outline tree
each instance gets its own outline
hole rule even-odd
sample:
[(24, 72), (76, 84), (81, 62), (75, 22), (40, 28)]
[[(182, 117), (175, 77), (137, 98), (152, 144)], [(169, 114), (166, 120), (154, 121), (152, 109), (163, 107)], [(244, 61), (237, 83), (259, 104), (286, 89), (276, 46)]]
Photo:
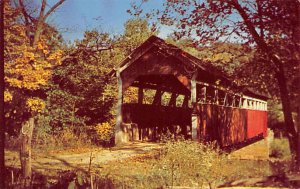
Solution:
[(124, 29), (125, 29), (124, 33), (120, 38), (117, 43), (119, 43), (118, 47), (123, 51), (125, 56), (129, 55), (130, 53), (142, 43), (152, 35), (158, 34), (154, 25), (151, 27), (146, 19), (136, 18), (133, 19), (129, 19), (124, 25)]
[[(84, 39), (76, 42), (73, 47), (68, 50), (70, 55), (65, 58), (62, 64), (56, 67), (52, 79), (53, 84), (47, 93), (48, 98), (47, 115), (51, 117), (51, 126), (52, 130), (72, 127), (75, 131), (91, 126), (107, 122), (111, 123), (114, 117), (114, 107), (111, 107), (115, 104), (117, 94), (115, 81), (106, 75), (111, 70), (137, 47), (149, 37), (153, 34), (146, 20), (138, 19), (131, 19), (126, 22), (124, 26), (125, 30), (123, 35), (117, 36), (111, 36), (107, 33), (94, 30), (86, 31), (84, 35)], [(133, 97), (129, 93), (128, 98)]]
[(20, 133), (21, 141), (20, 157), (23, 176), (25, 180), (25, 185), (28, 185), (31, 178), (31, 142), (35, 116), (44, 109), (45, 103), (41, 98), (41, 89), (47, 85), (52, 73), (52, 69), (53, 65), (60, 64), (60, 58), (62, 54), (61, 50), (52, 47), (50, 43), (52, 39), (50, 35), (55, 29), (46, 24), (46, 20), (49, 16), (65, 0), (60, 0), (46, 11), (46, 0), (42, 0), (40, 10), (37, 14), (33, 14), (23, 0), (19, 0), (14, 6), (10, 2), (5, 6), (4, 15), (5, 19), (4, 28), (4, 38), (6, 44), (5, 49), (5, 74), (6, 88), (5, 95), (8, 109), (6, 109), (6, 115), (9, 121), (16, 117), (16, 111), (20, 119), (21, 126)]
[(0, 87), (1, 85), (0, 92), (0, 188), (5, 188), (5, 161), (5, 156), (4, 152), (5, 144), (5, 129), (4, 110), (4, 28), (4, 5), (5, 1), (1, 1), (0, 4)]
[(241, 44), (229, 42), (219, 42), (217, 41), (212, 43), (208, 46), (195, 44), (194, 39), (185, 37), (178, 40), (175, 36), (171, 35), (166, 39), (167, 43), (173, 44), (189, 53), (194, 56), (202, 60), (203, 63), (212, 64), (220, 70), (224, 72), (228, 75), (236, 78), (238, 83), (241, 78), (235, 76), (238, 74), (236, 72), (240, 70), (243, 65), (251, 63), (254, 55), (254, 50), (250, 47), (241, 45)]
[[(119, 36), (112, 36), (104, 32), (100, 32), (96, 30), (86, 31), (82, 40), (76, 42), (66, 50), (68, 55), (62, 59), (62, 64), (55, 67), (51, 80), (51, 85), (47, 90), (47, 102), (46, 110), (40, 118), (46, 120), (46, 125), (48, 125), (53, 134), (60, 134), (65, 129), (70, 129), (77, 134), (82, 133), (79, 131), (91, 131), (96, 125), (100, 127), (114, 124), (115, 108), (117, 93), (115, 81), (106, 74), (111, 70), (137, 47), (154, 33), (150, 28), (147, 20), (137, 19), (130, 19), (124, 24), (125, 32)], [(130, 99), (135, 94), (129, 89), (128, 94), (125, 98)], [(92, 138), (95, 136), (89, 136)]]
[(108, 70), (112, 69), (115, 63), (115, 52), (112, 50), (114, 41), (109, 35), (108, 33), (100, 33), (94, 30), (91, 31), (86, 31), (83, 40), (77, 41), (74, 47), (68, 50), (70, 55), (66, 57), (60, 65), (55, 68), (51, 81), (52, 84), (49, 88), (47, 94), (48, 103), (47, 108), (48, 112), (46, 113), (48, 117), (51, 117), (51, 121), (49, 124), (53, 131), (59, 131), (67, 128), (71, 128), (75, 131), (79, 131), (85, 128), (86, 125), (90, 126), (96, 124), (106, 121), (111, 117), (109, 113), (113, 100), (111, 92), (107, 92), (107, 85), (110, 83), (106, 74)]
[[(260, 68), (266, 68), (260, 70), (272, 70), (273, 75), (276, 79), (276, 84), (282, 104), (285, 122), (286, 130), (289, 140), (291, 149), (294, 155), (299, 154), (299, 150), (297, 133), (293, 122), (290, 98), (289, 79), (288, 75), (291, 74), (290, 70), (298, 71), (300, 46), (297, 40), (299, 37), (299, 1), (293, 0), (284, 1), (274, 0), (269, 1), (265, 0), (245, 1), (232, 0), (226, 1), (198, 1), (194, 0), (180, 1), (168, 1), (165, 2), (164, 10), (158, 10), (156, 15), (162, 24), (176, 26), (178, 30), (174, 34), (179, 38), (186, 36), (190, 36), (194, 38), (197, 43), (208, 45), (217, 40), (224, 41), (235, 41), (245, 45), (252, 45), (256, 50), (260, 58)], [(136, 13), (141, 13), (142, 9), (135, 5)], [(300, 162), (300, 155), (296, 155), (299, 162)], [(269, 73), (259, 73), (260, 75)]]

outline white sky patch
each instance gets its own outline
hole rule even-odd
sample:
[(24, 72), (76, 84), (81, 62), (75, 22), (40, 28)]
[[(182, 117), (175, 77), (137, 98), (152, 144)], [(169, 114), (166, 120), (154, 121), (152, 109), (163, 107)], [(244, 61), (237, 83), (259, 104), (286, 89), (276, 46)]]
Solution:
[(176, 30), (175, 26), (169, 26), (161, 25), (160, 24), (159, 29), (158, 37), (165, 39)]

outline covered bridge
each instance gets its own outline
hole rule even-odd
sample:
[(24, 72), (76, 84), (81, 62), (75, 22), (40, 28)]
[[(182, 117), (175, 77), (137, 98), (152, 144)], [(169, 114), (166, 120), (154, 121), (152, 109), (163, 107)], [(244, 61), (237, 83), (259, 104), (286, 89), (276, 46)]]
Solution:
[[(118, 81), (118, 94), (117, 121), (115, 129), (115, 143), (119, 144), (137, 140), (155, 140), (165, 132), (181, 133), (185, 138), (189, 138), (200, 141), (217, 141), (221, 147), (225, 147), (265, 137), (267, 129), (267, 97), (249, 89), (240, 87), (235, 84), (224, 74), (210, 64), (200, 60), (175, 46), (167, 43), (163, 40), (155, 36), (152, 36), (137, 48), (117, 67), (110, 74), (117, 77)], [(124, 103), (124, 95), (130, 86), (136, 88), (137, 94), (137, 99), (135, 103)], [(145, 95), (147, 89), (153, 90), (153, 99), (149, 102), (145, 103)], [(168, 93), (169, 97), (167, 101), (162, 102), (162, 97), (164, 93)]]

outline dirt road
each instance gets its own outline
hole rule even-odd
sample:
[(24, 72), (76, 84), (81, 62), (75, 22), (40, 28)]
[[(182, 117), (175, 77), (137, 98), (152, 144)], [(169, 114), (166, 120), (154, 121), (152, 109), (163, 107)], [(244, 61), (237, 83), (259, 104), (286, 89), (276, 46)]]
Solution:
[[(42, 154), (41, 153), (32, 155), (32, 167), (35, 171), (42, 172), (52, 170), (70, 170), (74, 169), (81, 170), (85, 170), (89, 167), (91, 158), (92, 158), (92, 163), (91, 163), (93, 167), (101, 167), (101, 164), (107, 163), (111, 161), (121, 160), (125, 160), (127, 158), (136, 156), (146, 154), (152, 151), (161, 147), (161, 145), (157, 143), (145, 143), (137, 142), (124, 145), (120, 147), (116, 147), (109, 149), (93, 149), (89, 152), (79, 153), (53, 152)], [(6, 151), (6, 165), (11, 166), (19, 166), (19, 159), (18, 152), (10, 151)]]

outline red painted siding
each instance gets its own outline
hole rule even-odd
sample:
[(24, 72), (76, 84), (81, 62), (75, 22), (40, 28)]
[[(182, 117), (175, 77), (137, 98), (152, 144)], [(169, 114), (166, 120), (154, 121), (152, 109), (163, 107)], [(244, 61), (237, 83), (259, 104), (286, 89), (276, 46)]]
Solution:
[(198, 106), (198, 136), (200, 141), (217, 141), (222, 146), (228, 146), (243, 142), (249, 139), (256, 137), (261, 134), (266, 138), (267, 128), (267, 112), (265, 111), (242, 109), (239, 108), (225, 107), (207, 104), (202, 104)]
[(248, 139), (256, 136), (262, 133), (263, 133), (264, 137), (266, 137), (267, 129), (267, 113), (266, 111), (248, 110), (247, 111), (247, 137)]

